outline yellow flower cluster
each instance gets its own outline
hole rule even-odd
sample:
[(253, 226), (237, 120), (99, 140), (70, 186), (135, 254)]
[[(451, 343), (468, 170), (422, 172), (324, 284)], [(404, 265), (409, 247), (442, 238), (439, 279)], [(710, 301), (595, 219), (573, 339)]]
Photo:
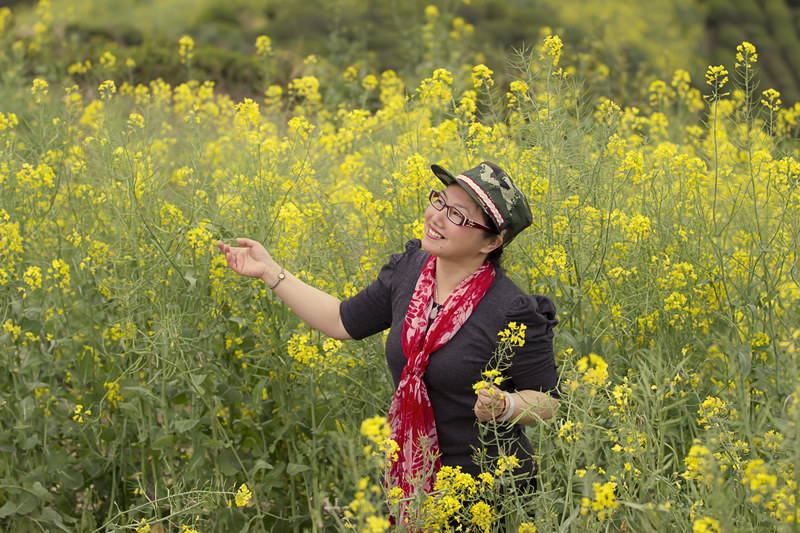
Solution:
[(236, 492), (235, 497), (235, 503), (237, 507), (243, 507), (249, 504), (252, 499), (252, 495), (247, 485), (243, 483)]
[(179, 39), (179, 56), (182, 64), (190, 64), (194, 56), (194, 52), (195, 44), (194, 40), (191, 36), (185, 35)]
[(604, 520), (610, 516), (619, 505), (619, 503), (616, 499), (616, 493), (617, 483), (612, 482), (592, 483), (593, 498), (585, 497), (582, 500), (580, 512), (585, 515), (591, 510), (599, 520)]
[(508, 327), (498, 333), (500, 343), (521, 347), (525, 345), (525, 333), (527, 328), (526, 324), (513, 322), (509, 322)]
[(608, 369), (608, 365), (602, 357), (596, 354), (592, 353), (587, 356), (580, 359), (577, 364), (577, 368), (578, 372), (582, 373), (581, 382), (592, 387), (593, 394), (598, 388), (606, 386), (609, 376)]

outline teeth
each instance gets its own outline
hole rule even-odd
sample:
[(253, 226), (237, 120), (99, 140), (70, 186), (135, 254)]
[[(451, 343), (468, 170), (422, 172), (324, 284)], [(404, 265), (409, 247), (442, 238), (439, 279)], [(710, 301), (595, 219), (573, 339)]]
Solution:
[(439, 238), (443, 238), (443, 236), (442, 235), (431, 228), (429, 228), (429, 233), (434, 237)]

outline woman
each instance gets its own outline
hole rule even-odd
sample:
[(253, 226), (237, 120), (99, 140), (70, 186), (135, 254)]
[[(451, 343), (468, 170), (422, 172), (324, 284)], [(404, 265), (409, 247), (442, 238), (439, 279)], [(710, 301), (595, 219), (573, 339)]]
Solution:
[[(485, 162), (456, 176), (436, 164), (430, 168), (447, 188), (432, 192), (424, 217), (424, 237), (407, 243), (405, 252), (393, 255), (373, 283), (345, 302), (306, 284), (278, 265), (258, 242), (237, 238), (238, 248), (217, 242), (231, 269), (242, 275), (261, 278), (299, 317), (324, 334), (337, 339), (361, 339), (389, 328), (385, 352), (396, 390), (388, 416), (393, 438), (401, 449), (387, 476), (387, 485), (401, 487), (407, 497), (420, 485), (429, 492), (440, 465), (458, 466), (475, 477), (482, 471), (475, 459), (475, 449), (484, 448), (488, 458), (498, 454), (496, 448), (482, 445), (477, 421), (495, 421), (502, 439), (521, 463), (519, 471), (525, 483), (532, 483), (534, 471), (532, 448), (521, 426), (552, 417), (558, 405), (558, 378), (552, 344), (555, 309), (549, 298), (524, 294), (496, 265), (501, 251), (533, 220), (526, 198), (505, 172), (493, 163)], [(474, 392), (473, 386), (491, 364), (499, 333), (511, 322), (527, 325), (525, 344), (515, 350), (500, 390), (494, 387)]]

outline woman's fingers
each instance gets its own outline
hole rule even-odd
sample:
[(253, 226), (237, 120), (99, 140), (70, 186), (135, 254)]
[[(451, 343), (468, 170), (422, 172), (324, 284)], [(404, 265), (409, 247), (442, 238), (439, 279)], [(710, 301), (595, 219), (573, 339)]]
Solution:
[(261, 244), (257, 241), (251, 239), (245, 238), (236, 238), (236, 242), (240, 245), (242, 246), (246, 246), (248, 248), (252, 248), (260, 245)]
[(478, 391), (474, 411), (479, 420), (486, 421), (493, 419), (501, 414), (505, 407), (505, 401), (501, 391), (495, 387), (491, 389), (482, 389)]

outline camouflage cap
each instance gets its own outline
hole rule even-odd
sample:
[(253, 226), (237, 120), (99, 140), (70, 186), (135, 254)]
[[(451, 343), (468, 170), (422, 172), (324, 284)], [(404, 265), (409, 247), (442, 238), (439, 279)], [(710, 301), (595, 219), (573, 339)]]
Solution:
[(511, 242), (518, 234), (532, 223), (532, 214), (527, 199), (505, 171), (494, 163), (484, 161), (479, 165), (456, 176), (437, 164), (431, 165), (432, 172), (446, 185), (457, 184), (467, 192), (487, 214), (491, 224), (503, 238), (503, 247)]

